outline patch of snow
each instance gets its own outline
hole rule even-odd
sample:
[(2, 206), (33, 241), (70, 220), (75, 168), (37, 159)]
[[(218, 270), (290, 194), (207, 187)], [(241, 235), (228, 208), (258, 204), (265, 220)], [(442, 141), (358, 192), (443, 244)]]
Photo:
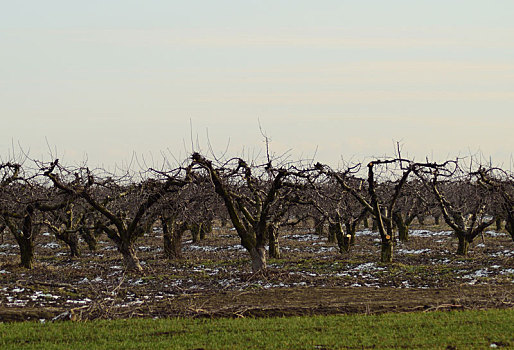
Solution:
[(186, 248), (190, 250), (201, 251), (209, 252), (212, 251), (216, 251), (220, 249), (218, 247), (206, 246), (205, 246), (190, 245)]
[(432, 264), (446, 264), (451, 263), (451, 260), (449, 258), (446, 258), (442, 259), (436, 259), (432, 261)]
[(40, 246), (47, 249), (55, 249), (60, 248), (60, 244), (59, 244), (55, 242), (52, 242), (48, 243)]
[(25, 307), (28, 302), (28, 300), (14, 300), (12, 301), (7, 303), (6, 305), (9, 307)]
[(402, 286), (406, 288), (410, 288), (411, 287), (408, 281), (402, 281)]
[(226, 247), (227, 250), (236, 251), (242, 251), (246, 252), (246, 250), (243, 246), (239, 245), (233, 245), (235, 246), (230, 246)]
[(410, 236), (424, 237), (439, 236), (449, 236), (453, 234), (453, 231), (432, 231), (426, 230), (416, 229), (414, 230), (410, 230), (409, 233)]
[(292, 235), (285, 235), (284, 238), (296, 240), (301, 242), (310, 241), (317, 241), (321, 239), (322, 240), (326, 240), (328, 239), (324, 237), (320, 238), (318, 235), (312, 234), (294, 234)]
[(470, 279), (474, 279), (482, 277), (486, 277), (491, 273), (486, 269), (481, 269), (479, 270), (478, 270), (473, 273), (462, 276), (462, 278)]
[(358, 265), (351, 269), (351, 271), (364, 271), (378, 270), (382, 270), (386, 269), (382, 267), (378, 267), (375, 262), (369, 262), (371, 263), (366, 263)]
[(5, 256), (15, 256), (18, 254), (14, 253), (0, 252), (0, 255)]
[(500, 252), (491, 253), (490, 256), (495, 257), (509, 257), (514, 256), (514, 250), (509, 250), (507, 249)]
[(503, 232), (498, 232), (491, 230), (487, 231), (485, 233), (492, 237), (502, 236), (506, 236), (507, 234)]
[(246, 251), (246, 250), (243, 246), (239, 245), (235, 245), (223, 247), (215, 246), (203, 246), (193, 245), (194, 244), (187, 246), (186, 249), (196, 251), (210, 252), (214, 252), (222, 250), (235, 251)]
[(92, 300), (88, 298), (86, 298), (82, 300), (76, 300), (70, 299), (66, 300), (66, 303), (75, 304), (84, 305), (91, 302)]
[(366, 236), (375, 234), (377, 232), (374, 232), (368, 229), (363, 229), (365, 230), (358, 231), (356, 232), (356, 236)]
[(5, 243), (5, 244), (0, 245), (0, 249), (14, 249), (19, 247), (17, 245)]
[(32, 301), (36, 301), (38, 299), (42, 298), (47, 299), (51, 299), (55, 300), (60, 298), (60, 296), (49, 294), (51, 293), (45, 293), (41, 291), (35, 291), (33, 295), (29, 296), (32, 300)]
[(349, 277), (350, 275), (349, 273), (345, 272), (341, 272), (333, 274), (333, 276), (338, 277)]
[(167, 285), (163, 286), (166, 288), (171, 287), (176, 287), (182, 285), (184, 282), (184, 280), (180, 279), (176, 279), (178, 280), (173, 281)]
[(408, 254), (419, 254), (431, 252), (431, 249), (423, 249), (415, 250), (401, 249), (397, 249), (398, 254), (399, 253)]

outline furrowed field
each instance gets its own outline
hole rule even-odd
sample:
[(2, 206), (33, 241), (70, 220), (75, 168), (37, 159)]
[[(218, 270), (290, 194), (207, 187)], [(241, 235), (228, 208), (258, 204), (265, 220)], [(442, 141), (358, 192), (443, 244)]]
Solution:
[(233, 230), (215, 226), (212, 233), (194, 244), (186, 234), (184, 238), (184, 261), (171, 262), (162, 258), (162, 234), (158, 228), (144, 235), (137, 246), (137, 252), (144, 269), (142, 273), (127, 272), (113, 245), (101, 239), (97, 252), (84, 252), (81, 258), (70, 259), (65, 247), (43, 232), (36, 246), (38, 262), (33, 269), (27, 270), (17, 266), (17, 246), (7, 234), (1, 246), (1, 316), (3, 320), (50, 320), (56, 317), (77, 319), (181, 316), (198, 317), (226, 316), (231, 317), (350, 313), (380, 313), (390, 311), (415, 311), (449, 309), (474, 309), (513, 306), (514, 252), (510, 238), (503, 232), (487, 231), (470, 249), (470, 258), (451, 255), (457, 244), (450, 231), (429, 227), (412, 230), (409, 242), (396, 244), (395, 264), (383, 264), (375, 260), (381, 248), (374, 232), (368, 230), (358, 231), (353, 251), (347, 256), (341, 256), (335, 244), (302, 228), (281, 234), (282, 259), (270, 259), (266, 272), (251, 272), (246, 252), (240, 246)]

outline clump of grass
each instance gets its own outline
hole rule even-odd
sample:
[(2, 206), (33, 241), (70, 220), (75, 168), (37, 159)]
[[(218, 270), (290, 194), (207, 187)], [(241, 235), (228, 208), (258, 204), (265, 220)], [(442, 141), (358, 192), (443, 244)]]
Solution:
[(109, 321), (105, 320), (81, 323), (24, 323), (0, 324), (0, 348), (5, 349), (156, 349), (191, 349), (196, 348), (219, 349), (293, 349), (375, 348), (461, 348), (470, 349), (514, 346), (514, 310), (489, 310), (485, 311), (470, 311), (369, 315), (356, 315), (247, 319), (136, 319)]

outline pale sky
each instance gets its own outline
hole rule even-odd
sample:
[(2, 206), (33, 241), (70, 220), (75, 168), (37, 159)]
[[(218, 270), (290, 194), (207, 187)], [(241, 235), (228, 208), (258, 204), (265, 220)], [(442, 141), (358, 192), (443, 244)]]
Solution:
[(87, 154), (88, 164), (109, 166), (129, 160), (134, 152), (141, 157), (159, 159), (162, 151), (184, 159), (191, 150), (191, 122), (193, 138), (207, 151), (207, 135), (216, 152), (221, 153), (230, 139), (229, 155), (240, 155), (242, 148), (253, 155), (264, 148), (258, 122), (270, 137), (272, 150), (278, 153), (291, 149), (292, 159), (315, 157), (322, 162), (337, 165), (341, 158), (358, 160), (370, 156), (392, 155), (394, 142), (401, 141), (406, 155), (421, 160), (427, 157), (438, 160), (479, 152), (509, 168), (514, 148), (514, 0), (419, 0), (217, 1), (46, 0), (0, 1), (0, 155), (5, 158), (14, 143), (23, 146), (35, 158), (48, 158), (47, 141), (66, 163), (80, 162)]

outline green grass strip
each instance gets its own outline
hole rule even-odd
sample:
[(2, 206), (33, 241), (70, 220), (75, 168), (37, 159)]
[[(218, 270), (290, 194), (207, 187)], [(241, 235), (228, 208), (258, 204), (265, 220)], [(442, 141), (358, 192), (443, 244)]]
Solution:
[(0, 349), (207, 349), (361, 349), (371, 348), (390, 349), (399, 348), (430, 349), (467, 349), (514, 348), (514, 310), (476, 311), (415, 313), (372, 315), (353, 315), (247, 319), (137, 319), (109, 321), (38, 323), (33, 322), (0, 324)]

